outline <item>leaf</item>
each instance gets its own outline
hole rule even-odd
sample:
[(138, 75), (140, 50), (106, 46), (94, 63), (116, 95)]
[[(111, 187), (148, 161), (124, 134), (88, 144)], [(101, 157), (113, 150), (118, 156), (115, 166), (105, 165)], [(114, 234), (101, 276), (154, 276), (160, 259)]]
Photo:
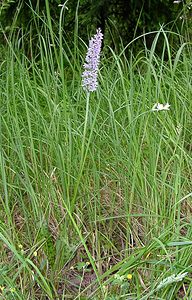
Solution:
[(192, 241), (175, 241), (167, 243), (167, 246), (183, 246), (192, 245)]

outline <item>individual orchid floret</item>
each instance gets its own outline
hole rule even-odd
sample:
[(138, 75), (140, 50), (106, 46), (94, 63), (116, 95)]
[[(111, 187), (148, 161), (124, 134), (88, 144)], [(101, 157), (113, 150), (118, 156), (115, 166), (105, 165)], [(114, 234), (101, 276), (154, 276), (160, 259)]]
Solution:
[(152, 108), (152, 111), (156, 111), (169, 110), (170, 108), (170, 104), (167, 103), (165, 104), (156, 103)]
[(85, 60), (84, 67), (84, 71), (82, 75), (82, 85), (84, 89), (88, 92), (92, 92), (96, 90), (98, 85), (98, 81), (97, 80), (99, 67), (100, 57), (101, 47), (103, 36), (103, 35), (100, 28), (98, 28), (96, 34), (91, 39), (89, 42), (89, 46)]

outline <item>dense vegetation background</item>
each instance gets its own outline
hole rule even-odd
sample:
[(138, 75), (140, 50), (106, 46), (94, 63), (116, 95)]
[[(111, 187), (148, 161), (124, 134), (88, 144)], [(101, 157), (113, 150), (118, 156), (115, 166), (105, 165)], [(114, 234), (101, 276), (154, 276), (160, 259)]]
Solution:
[[(191, 199), (192, 165), (191, 146), (192, 79), (191, 1), (128, 1), (116, 0), (46, 1), (0, 0), (1, 40), (0, 69), (0, 300), (61, 300), (65, 299), (88, 300), (144, 300), (151, 299), (192, 300), (192, 252)], [(89, 38), (94, 35), (99, 26), (104, 34), (99, 73), (99, 85), (95, 92), (88, 94), (82, 89), (82, 75)]]
[[(189, 0), (184, 7), (182, 0), (179, 4), (174, 4), (172, 0), (151, 0), (145, 1), (133, 0), (127, 1), (129, 0), (83, 0), (79, 1), (75, 0), (64, 1), (65, 5), (64, 22), (64, 31), (67, 36), (73, 36), (74, 27), (78, 28), (78, 32), (82, 39), (87, 38), (87, 34), (91, 32), (96, 27), (100, 27), (105, 35), (106, 44), (110, 43), (113, 47), (117, 47), (121, 43), (126, 44), (133, 40), (133, 38), (147, 32), (156, 30), (159, 25), (166, 24), (167, 28), (180, 27), (181, 23), (178, 13), (182, 14), (185, 7), (185, 13), (189, 6)], [(46, 1), (38, 0), (39, 1), (30, 0), (2, 0), (0, 4), (0, 20), (3, 30), (10, 31), (10, 27), (14, 26), (16, 31), (21, 31), (34, 30), (35, 25), (34, 14), (35, 11), (37, 22), (37, 14), (43, 18), (47, 13)], [(57, 32), (58, 28), (60, 13), (63, 1), (57, 0), (49, 0), (49, 8), (51, 17), (53, 21), (53, 29)], [(149, 45), (154, 36), (151, 36), (147, 38)], [(38, 20), (40, 27), (42, 24), (43, 20)], [(15, 23), (13, 22), (15, 14), (17, 15)], [(111, 36), (113, 36), (113, 41), (111, 41)]]

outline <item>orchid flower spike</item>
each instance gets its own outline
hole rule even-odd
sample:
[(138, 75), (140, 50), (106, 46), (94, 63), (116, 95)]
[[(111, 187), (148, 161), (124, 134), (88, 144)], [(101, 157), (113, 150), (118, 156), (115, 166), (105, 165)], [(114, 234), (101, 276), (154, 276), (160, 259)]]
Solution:
[(84, 67), (84, 71), (82, 75), (82, 87), (88, 92), (92, 92), (96, 90), (98, 85), (98, 81), (97, 80), (99, 67), (100, 57), (101, 47), (103, 36), (103, 35), (100, 28), (98, 28), (96, 34), (91, 39), (89, 42), (89, 46), (85, 60)]

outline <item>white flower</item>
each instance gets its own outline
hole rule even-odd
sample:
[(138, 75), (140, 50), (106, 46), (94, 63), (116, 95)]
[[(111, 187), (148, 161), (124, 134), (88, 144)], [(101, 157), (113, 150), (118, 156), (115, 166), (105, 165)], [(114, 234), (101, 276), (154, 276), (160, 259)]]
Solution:
[(175, 128), (177, 135), (180, 135), (182, 132), (182, 125), (179, 123), (177, 127)]
[(124, 280), (124, 276), (120, 276), (119, 274), (115, 274), (114, 277), (116, 279), (120, 281), (123, 281)]
[(177, 4), (178, 4), (182, 2), (182, 0), (176, 0), (172, 3)]
[(170, 104), (167, 103), (165, 104), (156, 103), (152, 108), (152, 111), (156, 111), (169, 110)]

